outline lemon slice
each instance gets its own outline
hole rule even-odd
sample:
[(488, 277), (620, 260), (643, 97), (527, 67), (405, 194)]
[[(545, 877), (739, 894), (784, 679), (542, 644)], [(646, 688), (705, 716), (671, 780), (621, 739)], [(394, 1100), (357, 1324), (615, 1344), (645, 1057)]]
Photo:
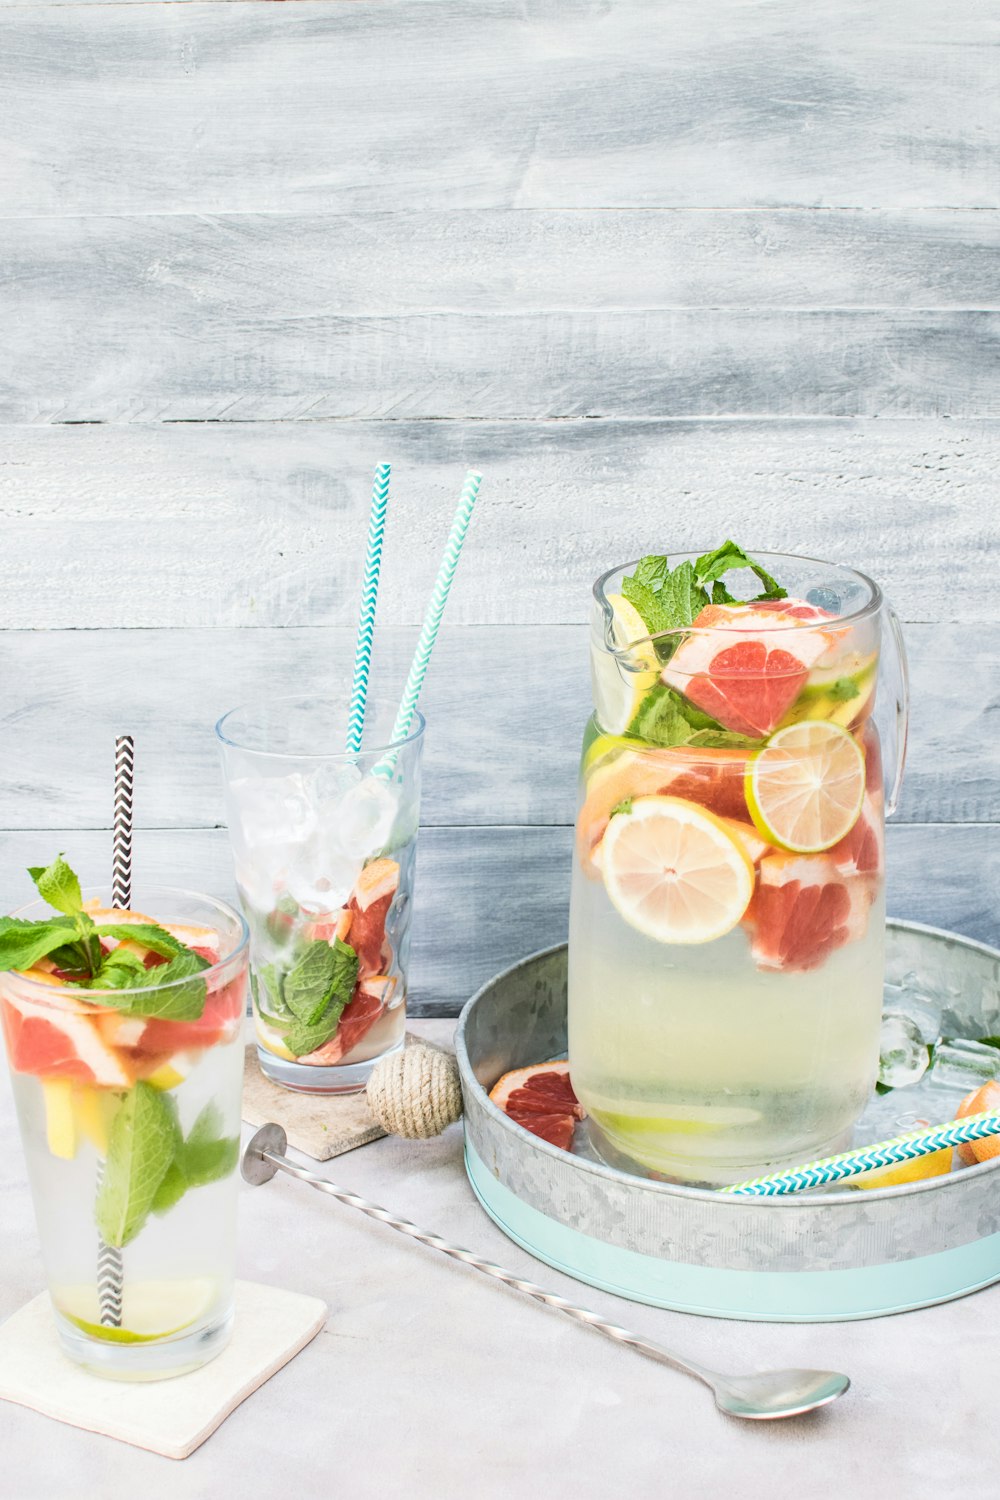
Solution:
[(947, 1147), (895, 1166), (874, 1169), (857, 1177), (850, 1185), (857, 1188), (870, 1189), (901, 1185), (949, 1173), (952, 1166), (953, 1148)]
[(718, 818), (696, 804), (669, 795), (636, 798), (630, 811), (612, 818), (601, 844), (601, 868), (610, 901), (631, 926), (659, 942), (675, 944), (706, 943), (724, 935), (737, 925), (747, 908), (754, 886), (754, 866), (743, 847), (729, 833)]
[(755, 825), (770, 842), (795, 853), (816, 853), (834, 846), (850, 832), (860, 815), (865, 791), (865, 760), (854, 738), (838, 724), (823, 720), (807, 720), (778, 730), (748, 763), (745, 780), (746, 801)]
[(591, 658), (595, 715), (602, 729), (613, 736), (623, 733), (634, 717), (642, 700), (659, 679), (660, 665), (646, 625), (633, 605), (619, 593), (607, 596), (613, 611), (612, 635), (614, 644), (621, 649), (636, 643), (626, 656), (620, 657), (600, 648), (592, 649)]

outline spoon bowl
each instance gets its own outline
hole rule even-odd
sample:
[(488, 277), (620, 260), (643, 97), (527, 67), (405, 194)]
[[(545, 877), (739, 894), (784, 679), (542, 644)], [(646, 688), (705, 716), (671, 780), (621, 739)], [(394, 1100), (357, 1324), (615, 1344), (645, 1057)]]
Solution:
[(799, 1415), (828, 1405), (848, 1390), (850, 1383), (848, 1376), (835, 1372), (800, 1369), (787, 1369), (737, 1377), (714, 1377), (706, 1381), (713, 1388), (718, 1408), (729, 1415), (746, 1419), (769, 1420)]

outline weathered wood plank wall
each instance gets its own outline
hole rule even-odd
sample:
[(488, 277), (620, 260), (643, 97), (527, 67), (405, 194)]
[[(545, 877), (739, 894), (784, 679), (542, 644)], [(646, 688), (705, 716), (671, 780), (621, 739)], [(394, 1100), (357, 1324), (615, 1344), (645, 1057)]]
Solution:
[(914, 742), (908, 784), (889, 846), (891, 910), (1000, 942), (1000, 593), (993, 584), (1000, 504), (999, 48), (988, 9), (914, 0), (694, 4), (694, 0), (233, 0), (229, 3), (0, 3), (0, 684), (0, 909), (24, 895), (23, 866), (62, 846), (85, 868), (107, 864), (110, 737), (130, 725), (141, 745), (139, 871), (231, 889), (210, 725), (223, 709), (254, 694), (332, 681), (350, 646), (370, 471), (384, 457), (395, 465), (377, 671), (390, 688), (400, 681), (463, 469), (473, 463), (488, 476), (426, 693), (430, 737), (413, 974), (417, 1009), (451, 1010), (500, 965), (563, 935), (577, 742), (589, 699), (583, 623), (592, 576), (651, 547), (710, 544), (730, 531), (754, 544), (852, 560), (881, 579), (906, 620), (914, 670)]

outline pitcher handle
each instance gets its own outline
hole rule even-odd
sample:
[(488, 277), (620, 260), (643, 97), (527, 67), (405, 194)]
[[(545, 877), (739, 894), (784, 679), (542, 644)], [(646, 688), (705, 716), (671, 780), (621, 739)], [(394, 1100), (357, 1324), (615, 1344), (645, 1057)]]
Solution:
[(889, 680), (889, 686), (895, 697), (895, 764), (892, 782), (885, 804), (885, 816), (890, 816), (895, 813), (898, 803), (904, 771), (907, 747), (909, 720), (909, 677), (907, 656), (900, 619), (892, 605), (886, 599), (885, 608), (892, 635), (894, 649), (893, 653), (894, 661)]

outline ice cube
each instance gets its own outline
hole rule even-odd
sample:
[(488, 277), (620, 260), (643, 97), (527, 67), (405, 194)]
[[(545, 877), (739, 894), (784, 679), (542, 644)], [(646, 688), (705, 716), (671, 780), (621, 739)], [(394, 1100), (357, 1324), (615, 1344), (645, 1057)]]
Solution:
[(244, 846), (248, 852), (266, 845), (301, 843), (308, 839), (316, 829), (316, 813), (303, 777), (298, 774), (277, 778), (248, 777), (235, 779), (229, 783), (229, 798), (236, 817), (230, 821), (238, 824)]
[(336, 849), (331, 849), (325, 841), (313, 838), (304, 850), (298, 851), (287, 872), (285, 882), (287, 892), (310, 914), (324, 913), (346, 905), (360, 869), (359, 862), (348, 859)]
[(882, 1016), (878, 1081), (885, 1087), (897, 1089), (917, 1082), (927, 1070), (929, 1062), (929, 1048), (923, 1040), (919, 1026), (908, 1016), (898, 1011), (889, 1011)]
[(940, 1035), (941, 1013), (941, 1000), (922, 991), (916, 980), (916, 976), (907, 976), (907, 981), (898, 986), (887, 984), (885, 988), (884, 1012), (904, 1015), (917, 1026), (922, 1040), (926, 1043), (936, 1042)]
[(385, 851), (390, 842), (399, 807), (398, 793), (390, 786), (374, 777), (367, 777), (350, 789), (338, 800), (325, 803), (321, 811), (323, 832), (330, 843), (338, 848), (342, 854), (357, 861), (364, 861)]
[(966, 1094), (978, 1089), (985, 1083), (1000, 1078), (1000, 1049), (975, 1040), (960, 1039), (944, 1039), (935, 1046), (928, 1080), (935, 1088), (956, 1090)]

